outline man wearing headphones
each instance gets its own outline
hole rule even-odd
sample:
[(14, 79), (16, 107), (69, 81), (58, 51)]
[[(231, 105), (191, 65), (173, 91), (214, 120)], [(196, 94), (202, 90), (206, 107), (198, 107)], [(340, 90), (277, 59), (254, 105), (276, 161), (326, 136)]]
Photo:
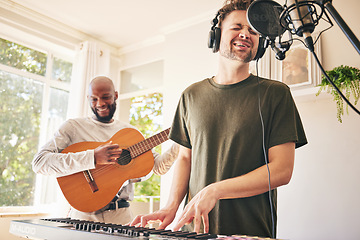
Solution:
[(161, 220), (160, 229), (164, 229), (174, 220), (178, 208), (184, 197), (186, 206), (172, 229), (177, 230), (184, 226), (184, 230), (229, 235), (237, 234), (264, 237), (276, 237), (276, 209), (277, 201), (276, 188), (286, 184), (290, 181), (293, 169), (295, 148), (307, 144), (306, 138), (298, 112), (288, 87), (283, 83), (258, 77), (249, 73), (249, 61), (262, 57), (264, 50), (259, 35), (251, 29), (246, 17), (246, 11), (250, 4), (250, 0), (232, 0), (225, 3), (213, 21), (213, 26), (210, 33), (209, 46), (215, 52), (219, 52), (219, 69), (216, 76), (193, 84), (184, 91), (179, 102), (170, 134), (170, 138), (181, 145), (177, 160), (169, 199), (165, 207), (151, 214), (137, 217), (130, 224), (145, 226), (149, 220)]

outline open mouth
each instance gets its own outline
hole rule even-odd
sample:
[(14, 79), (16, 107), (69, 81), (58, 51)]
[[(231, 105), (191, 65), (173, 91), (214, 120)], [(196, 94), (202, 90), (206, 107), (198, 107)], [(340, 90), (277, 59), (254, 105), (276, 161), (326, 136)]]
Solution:
[(243, 48), (250, 48), (250, 44), (243, 42), (235, 42), (232, 44), (236, 47)]
[(106, 108), (96, 108), (96, 112), (97, 111), (99, 115), (103, 115), (108, 113), (109, 110), (108, 107), (104, 107)]

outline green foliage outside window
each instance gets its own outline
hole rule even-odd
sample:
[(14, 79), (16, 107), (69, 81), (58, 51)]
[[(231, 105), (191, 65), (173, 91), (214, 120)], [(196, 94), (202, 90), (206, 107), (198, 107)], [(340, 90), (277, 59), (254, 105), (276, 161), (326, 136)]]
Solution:
[[(32, 171), (31, 164), (32, 159), (37, 150), (42, 106), (43, 84), (34, 80), (0, 70), (0, 100), (1, 104), (0, 111), (0, 206), (25, 206), (33, 204), (33, 198), (35, 177), (35, 173)], [(0, 38), (0, 64), (6, 65), (15, 68), (32, 73), (44, 76), (46, 71), (47, 56), (46, 54)]]
[[(40, 130), (40, 124), (43, 107), (42, 106), (45, 84), (36, 80), (2, 70), (0, 70), (0, 100), (1, 104), (0, 109), (0, 206), (26, 206), (33, 205), (35, 178), (35, 174), (32, 170), (31, 162), (38, 149)], [(4, 39), (0, 38), (0, 64), (45, 77), (48, 55), (44, 53), (18, 44)], [(67, 105), (68, 91), (52, 88), (50, 85), (50, 91), (47, 92), (50, 96), (47, 120), (65, 118)], [(55, 75), (64, 78), (65, 82), (71, 76), (72, 64), (68, 62), (55, 59), (53, 68)]]
[[(132, 103), (130, 113), (130, 123), (134, 126), (138, 128), (138, 130), (142, 132), (145, 138), (150, 137), (159, 132), (163, 130), (162, 127), (162, 115), (163, 97), (161, 93), (154, 93), (146, 95), (132, 98)], [(160, 176), (153, 174), (148, 180), (135, 184), (135, 196), (160, 196)], [(154, 148), (156, 152), (161, 153), (161, 145)], [(145, 199), (139, 199), (139, 201), (148, 201)]]
[(37, 51), (4, 39), (0, 38), (0, 63), (5, 65), (36, 74), (43, 76), (45, 76), (46, 70), (47, 58), (47, 54)]
[(70, 83), (71, 79), (72, 69), (72, 63), (55, 57), (53, 61), (52, 74), (52, 79), (54, 79), (56, 80)]
[(33, 198), (35, 174), (32, 170), (31, 165), (31, 161), (37, 150), (40, 127), (40, 121), (42, 97), (42, 84), (36, 82), (19, 76), (0, 71), (0, 100), (1, 104), (0, 111), (0, 200), (0, 206), (23, 206), (32, 205)]

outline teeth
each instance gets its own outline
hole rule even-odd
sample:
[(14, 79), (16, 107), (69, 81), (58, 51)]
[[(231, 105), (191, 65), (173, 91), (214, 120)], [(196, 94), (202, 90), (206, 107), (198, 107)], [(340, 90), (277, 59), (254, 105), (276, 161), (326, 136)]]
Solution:
[(236, 46), (245, 47), (247, 47), (245, 45), (241, 44), (235, 43)]

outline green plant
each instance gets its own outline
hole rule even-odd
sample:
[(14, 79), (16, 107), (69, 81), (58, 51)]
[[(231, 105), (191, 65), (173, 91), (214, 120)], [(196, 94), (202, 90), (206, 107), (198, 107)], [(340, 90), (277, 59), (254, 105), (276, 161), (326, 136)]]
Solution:
[[(359, 85), (360, 81), (360, 70), (354, 67), (346, 66), (341, 65), (341, 66), (335, 68), (331, 70), (326, 72), (329, 77), (350, 102), (351, 95), (354, 99), (354, 105), (356, 105), (359, 99), (360, 93), (360, 89)], [(343, 100), (339, 93), (336, 90), (329, 82), (323, 74), (321, 84), (319, 84), (320, 88), (316, 95), (317, 96), (324, 90), (332, 94), (336, 103), (337, 107), (337, 117), (339, 122), (342, 123), (342, 119), (341, 116), (344, 115), (344, 105)], [(347, 104), (346, 109), (348, 115), (348, 106)]]

